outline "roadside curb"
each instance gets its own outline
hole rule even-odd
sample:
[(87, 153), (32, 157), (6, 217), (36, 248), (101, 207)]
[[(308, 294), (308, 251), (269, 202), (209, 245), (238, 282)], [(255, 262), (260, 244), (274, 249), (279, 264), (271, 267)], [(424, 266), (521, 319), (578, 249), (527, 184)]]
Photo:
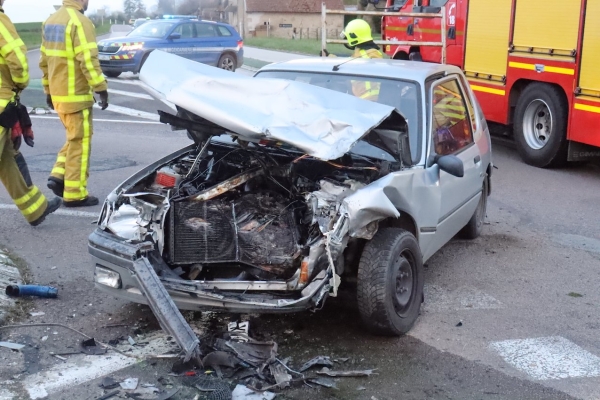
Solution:
[(5, 250), (0, 249), (0, 326), (3, 324), (6, 317), (10, 311), (16, 304), (15, 300), (6, 295), (5, 289), (8, 285), (17, 284), (22, 284), (23, 280), (19, 270), (8, 254)]
[(253, 72), (256, 72), (260, 69), (252, 67), (244, 65), (243, 65), (239, 68)]

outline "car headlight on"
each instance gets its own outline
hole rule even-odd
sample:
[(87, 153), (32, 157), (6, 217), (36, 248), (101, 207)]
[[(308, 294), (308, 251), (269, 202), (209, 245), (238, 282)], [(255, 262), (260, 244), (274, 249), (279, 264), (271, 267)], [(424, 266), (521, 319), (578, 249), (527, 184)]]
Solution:
[(144, 43), (137, 43), (135, 44), (130, 44), (122, 46), (121, 50), (124, 51), (134, 51), (143, 49), (144, 45)]
[(122, 284), (120, 274), (107, 268), (96, 265), (95, 269), (94, 278), (95, 282), (103, 285), (117, 289), (120, 289)]

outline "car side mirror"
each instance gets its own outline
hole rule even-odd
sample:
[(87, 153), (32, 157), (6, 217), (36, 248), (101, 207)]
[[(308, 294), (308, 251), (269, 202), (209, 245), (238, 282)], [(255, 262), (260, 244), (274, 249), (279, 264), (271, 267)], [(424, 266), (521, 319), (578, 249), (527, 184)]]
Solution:
[(181, 38), (181, 34), (179, 33), (173, 33), (169, 35), (168, 39), (172, 40), (179, 39)]
[(436, 162), (440, 169), (445, 172), (456, 177), (464, 177), (464, 165), (461, 159), (454, 155), (445, 155), (437, 157)]

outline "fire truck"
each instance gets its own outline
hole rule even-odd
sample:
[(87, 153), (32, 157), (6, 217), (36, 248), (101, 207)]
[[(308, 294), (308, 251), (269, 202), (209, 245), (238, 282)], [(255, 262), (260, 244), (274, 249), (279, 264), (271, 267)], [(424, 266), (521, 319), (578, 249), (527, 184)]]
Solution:
[[(385, 51), (391, 58), (439, 63), (445, 61), (463, 69), (489, 121), (512, 127), (512, 132), (519, 154), (526, 163), (539, 167), (557, 166), (567, 161), (586, 161), (600, 158), (600, 0), (387, 0), (386, 10), (411, 14), (411, 16), (382, 16), (382, 40)], [(420, 43), (440, 40), (440, 35), (445, 35), (445, 53), (441, 47), (412, 45), (409, 42)], [(420, 14), (438, 13), (445, 16), (445, 21), (438, 18), (420, 18)], [(384, 1), (368, 0), (379, 8)], [(397, 41), (402, 45), (388, 44)]]

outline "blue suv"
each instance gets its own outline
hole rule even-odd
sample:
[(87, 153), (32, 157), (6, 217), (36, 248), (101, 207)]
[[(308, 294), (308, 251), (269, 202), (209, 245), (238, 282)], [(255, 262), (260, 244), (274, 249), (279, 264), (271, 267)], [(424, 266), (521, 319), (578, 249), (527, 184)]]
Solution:
[(240, 35), (231, 25), (194, 19), (163, 19), (149, 21), (134, 29), (125, 37), (102, 40), (98, 43), (100, 65), (104, 74), (109, 77), (117, 77), (124, 72), (131, 72), (138, 73), (150, 52), (155, 49), (166, 51), (196, 61), (232, 71), (243, 64), (243, 41)]

